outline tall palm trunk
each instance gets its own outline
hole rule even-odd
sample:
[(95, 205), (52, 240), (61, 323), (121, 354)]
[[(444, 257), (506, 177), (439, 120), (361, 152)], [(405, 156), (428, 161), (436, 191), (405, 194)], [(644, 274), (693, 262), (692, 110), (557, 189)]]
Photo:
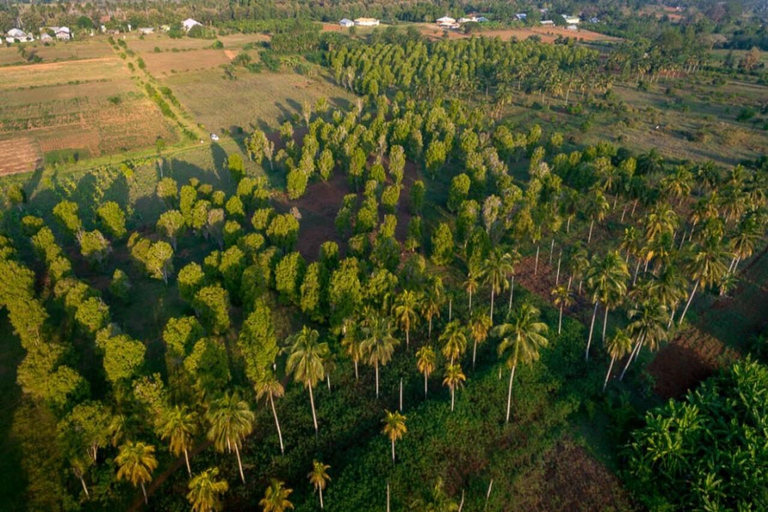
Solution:
[(639, 351), (642, 346), (642, 337), (635, 345), (624, 367), (620, 376), (619, 380), (622, 381), (625, 374), (632, 361), (635, 356)]
[(590, 225), (588, 236), (588, 240), (587, 243), (589, 244), (591, 241), (593, 230), (594, 224), (594, 220), (595, 219), (591, 220)]
[[(511, 313), (513, 301), (513, 292), (514, 290), (512, 286), (510, 288), (510, 293), (508, 305), (508, 314)], [(514, 278), (514, 276), (512, 276), (512, 281)]]
[(452, 413), (454, 411), (455, 397), (455, 390), (454, 386), (451, 386), (451, 409)]
[(609, 310), (609, 307), (606, 303), (605, 309), (604, 320), (602, 334), (602, 338), (603, 344), (605, 344), (606, 336), (607, 323)]
[(356, 359), (354, 360), (355, 378), (356, 380), (360, 380), (359, 379), (358, 360)]
[(554, 237), (551, 242), (550, 252), (549, 259), (549, 263), (550, 267), (552, 265), (553, 253), (555, 241)]
[(595, 321), (597, 311), (598, 307), (598, 301), (596, 301), (595, 304), (592, 318), (590, 328), (588, 342), (587, 346), (586, 351), (585, 361), (588, 361), (589, 354)]
[(406, 345), (408, 349), (409, 347), (409, 327), (406, 327)]
[(688, 310), (699, 285), (699, 281), (697, 281), (691, 293), (684, 309), (678, 322), (678, 325), (681, 325)]
[(83, 476), (81, 473), (78, 477), (79, 477), (80, 481), (81, 481), (82, 487), (87, 498), (88, 499), (90, 499), (90, 495)]
[(323, 496), (323, 491), (321, 487), (318, 487), (320, 503), (321, 509), (324, 509)]
[(559, 284), (559, 279), (561, 267), (562, 254), (562, 250), (561, 249), (559, 256), (557, 264), (556, 279), (556, 286), (560, 285)]
[(281, 430), (272, 394), (269, 394), (269, 399), (271, 407), (275, 421), (278, 434), (281, 451), (282, 454), (284, 454), (284, 447)]
[(308, 386), (311, 406), (313, 418), (313, 422), (316, 434), (317, 436), (318, 431), (318, 427), (316, 414), (313, 395), (312, 385), (308, 381)]
[(243, 472), (243, 463), (240, 459), (240, 448), (237, 447), (237, 443), (235, 443), (235, 455), (237, 455), (237, 467), (240, 468), (240, 478), (245, 484), (245, 475)]
[(538, 265), (539, 258), (540, 244), (538, 244), (536, 249), (535, 264), (534, 271), (534, 275), (538, 274), (537, 273)]
[(468, 290), (469, 302), (469, 311), (471, 314), (472, 310), (472, 294), (471, 289), (469, 292)]
[(494, 304), (494, 295), (495, 295), (493, 287), (492, 286), (491, 293), (491, 297), (490, 314), (490, 318), (491, 324), (493, 324)]
[(376, 398), (380, 397), (379, 396), (379, 371), (378, 360), (375, 364), (375, 382)]
[(148, 498), (145, 487), (144, 483), (142, 481), (141, 486), (144, 497), (145, 505), (148, 505)]
[(627, 207), (626, 203), (623, 209), (620, 222), (624, 223), (624, 220), (627, 208)]
[(606, 388), (615, 360), (615, 356), (616, 355), (612, 356), (608, 371), (605, 378), (604, 383), (602, 390), (604, 392)]
[(671, 306), (671, 311), (670, 316), (667, 327), (668, 331), (672, 326), (674, 321), (674, 317), (676, 312), (676, 305), (672, 307)]
[(632, 285), (633, 287), (636, 283), (639, 271), (640, 265), (641, 265), (641, 261), (638, 257), (638, 262), (637, 262), (634, 274)]
[(424, 372), (424, 387), (425, 399), (427, 398), (428, 392), (428, 373), (426, 372)]
[(558, 331), (558, 335), (561, 334), (562, 321), (563, 311), (563, 305), (561, 305), (559, 309), (559, 314)]
[(511, 369), (510, 378), (508, 392), (508, 397), (505, 423), (508, 423), (510, 415), (511, 409), (511, 401), (512, 389), (515, 372), (516, 366), (516, 362)]
[(394, 464), (395, 462), (395, 440), (393, 437), (391, 440), (391, 446), (392, 458)]
[(190, 464), (188, 454), (188, 450), (185, 448), (183, 449), (185, 458), (186, 465), (188, 472), (188, 474), (191, 478), (192, 473), (191, 472)]

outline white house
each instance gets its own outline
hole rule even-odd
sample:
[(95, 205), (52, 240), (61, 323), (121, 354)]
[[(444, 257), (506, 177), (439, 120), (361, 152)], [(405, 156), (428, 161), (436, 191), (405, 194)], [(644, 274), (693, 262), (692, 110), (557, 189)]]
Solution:
[(379, 26), (380, 22), (378, 19), (372, 18), (358, 18), (354, 20), (354, 24), (357, 26)]
[(519, 21), (525, 21), (527, 18), (527, 13), (519, 13), (515, 15), (515, 19)]
[(580, 20), (581, 19), (575, 16), (568, 15), (562, 14), (564, 15), (561, 15), (567, 25), (575, 25), (579, 24)]
[(599, 23), (599, 19), (595, 17), (589, 19), (589, 23), (595, 24)]
[(460, 18), (458, 21), (459, 24), (470, 23), (478, 22), (478, 19), (476, 15), (472, 14), (471, 15), (464, 17)]
[(540, 22), (542, 26), (552, 26), (554, 25), (554, 21), (552, 20), (543, 20)]
[(34, 37), (17, 28), (13, 28), (7, 32), (6, 40), (8, 43), (23, 42), (29, 42), (34, 41)]
[(191, 18), (188, 18), (182, 22), (183, 29), (187, 32), (196, 26), (202, 26), (202, 24)]
[(45, 42), (43, 43), (51, 42), (54, 40), (53, 39), (47, 32), (43, 32), (40, 37), (40, 41)]
[(143, 35), (153, 34), (155, 29), (152, 27), (140, 27), (138, 30), (139, 33)]
[(566, 27), (568, 29), (566, 30), (570, 30), (574, 31), (578, 30), (578, 26), (576, 25), (571, 24)]
[(484, 17), (480, 16), (482, 17), (478, 17), (476, 21), (480, 23), (488, 22), (489, 20), (488, 18)]
[(54, 30), (57, 39), (63, 41), (67, 41), (71, 39), (72, 35), (71, 30), (67, 27), (59, 27)]
[(354, 21), (353, 21), (349, 19), (345, 18), (341, 20), (340, 19), (339, 25), (343, 28), (349, 28), (355, 25)]
[(449, 27), (455, 25), (457, 21), (453, 18), (446, 16), (443, 17), (438, 19), (437, 18), (436, 23), (440, 26), (445, 27)]

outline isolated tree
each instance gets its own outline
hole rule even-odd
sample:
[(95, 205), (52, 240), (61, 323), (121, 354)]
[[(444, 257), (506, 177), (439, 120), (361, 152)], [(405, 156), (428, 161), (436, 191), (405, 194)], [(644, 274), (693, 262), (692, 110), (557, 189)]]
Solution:
[(193, 411), (189, 411), (186, 406), (176, 406), (162, 411), (159, 421), (158, 429), (161, 439), (169, 441), (170, 449), (171, 453), (177, 457), (184, 453), (186, 466), (190, 477), (192, 476), (189, 460), (189, 451), (193, 446), (194, 436), (197, 430), (197, 416)]
[(497, 249), (492, 249), (483, 265), (483, 281), (490, 287), (491, 295), (491, 300), (489, 316), (493, 324), (494, 308), (494, 301), (496, 295), (507, 288), (509, 284), (506, 276), (513, 274), (513, 268), (510, 253), (503, 253)]
[(383, 432), (391, 441), (392, 460), (395, 462), (395, 443), (402, 438), (407, 431), (407, 428), (405, 423), (407, 418), (403, 415), (396, 411), (392, 412), (385, 410), (386, 415), (383, 421), (384, 425)]
[(455, 397), (455, 391), (457, 387), (461, 387), (466, 378), (461, 368), (460, 364), (456, 364), (450, 363), (446, 368), (443, 384), (449, 387), (451, 394), (451, 411), (454, 411)]
[(466, 330), (461, 324), (459, 320), (453, 320), (446, 325), (444, 330), (439, 339), (439, 341), (443, 344), (442, 351), (443, 356), (447, 358), (451, 364), (465, 352), (467, 343)]
[(470, 337), (472, 338), (473, 344), (472, 365), (474, 371), (478, 344), (479, 345), (483, 344), (486, 340), (490, 330), (492, 327), (492, 323), (489, 316), (483, 310), (477, 310), (471, 314), (468, 326)]
[(284, 482), (272, 479), (269, 486), (266, 491), (264, 498), (261, 499), (259, 503), (265, 512), (284, 512), (289, 509), (294, 509), (294, 505), (290, 502), (289, 497), (293, 490), (286, 488)]
[(210, 425), (207, 435), (208, 439), (213, 442), (215, 449), (220, 452), (231, 452), (233, 448), (237, 457), (241, 479), (245, 484), (245, 479), (240, 456), (240, 450), (243, 441), (253, 430), (253, 425), (255, 421), (255, 416), (246, 401), (242, 400), (237, 392), (230, 393), (226, 392), (222, 397), (210, 403), (205, 417)]
[(117, 480), (129, 480), (133, 486), (141, 485), (146, 505), (148, 500), (145, 484), (152, 480), (152, 472), (157, 468), (158, 464), (154, 454), (155, 450), (154, 446), (146, 444), (142, 442), (134, 442), (130, 441), (120, 446), (119, 452), (114, 461), (118, 464)]
[(53, 211), (54, 216), (59, 223), (73, 236), (80, 232), (83, 228), (82, 223), (78, 215), (78, 205), (72, 201), (64, 200), (54, 206)]
[(506, 357), (506, 363), (510, 371), (510, 378), (505, 422), (509, 422), (511, 407), (512, 386), (515, 372), (518, 363), (529, 364), (539, 359), (540, 349), (547, 346), (548, 341), (545, 335), (548, 329), (546, 324), (539, 321), (539, 310), (529, 303), (524, 302), (513, 315), (511, 322), (502, 324), (494, 328), (492, 332), (494, 335), (502, 338), (498, 348), (499, 357)]
[(564, 285), (559, 285), (554, 288), (551, 293), (553, 298), (553, 303), (559, 310), (558, 331), (558, 335), (561, 334), (563, 312), (564, 308), (570, 307), (573, 303), (573, 297), (569, 289)]
[(324, 360), (329, 354), (328, 343), (318, 343), (319, 332), (304, 325), (301, 331), (291, 338), (292, 344), (289, 357), (286, 364), (286, 372), (293, 375), (295, 381), (303, 383), (309, 393), (315, 431), (318, 432), (317, 418), (314, 405), (313, 388), (317, 383), (325, 378)]
[(323, 491), (331, 479), (327, 472), (330, 466), (316, 460), (314, 460), (312, 470), (308, 475), (308, 477), (315, 490), (319, 494), (320, 506), (322, 510), (324, 508), (323, 497)]
[(603, 259), (593, 258), (592, 262), (587, 275), (587, 285), (591, 293), (591, 297), (595, 304), (589, 334), (585, 357), (588, 361), (594, 325), (598, 306), (601, 302), (605, 307), (604, 328), (604, 336), (610, 306), (623, 297), (626, 292), (629, 275), (626, 263), (617, 251), (610, 251)]
[(385, 366), (391, 359), (395, 348), (400, 342), (392, 336), (392, 325), (389, 319), (378, 316), (374, 316), (373, 318), (369, 318), (363, 328), (363, 339), (361, 345), (361, 349), (366, 356), (369, 364), (375, 367), (375, 377), (376, 397), (379, 398), (379, 366)]
[(431, 374), (436, 369), (436, 354), (433, 348), (428, 345), (424, 345), (416, 352), (417, 364), (417, 368), (424, 376), (424, 388), (425, 398), (427, 397), (428, 389), (428, 380)]
[(214, 334), (224, 334), (230, 327), (229, 307), (230, 305), (228, 292), (219, 285), (216, 285), (203, 287), (196, 292), (192, 302), (192, 306), (204, 325)]
[(396, 299), (393, 309), (393, 313), (397, 322), (406, 334), (406, 346), (409, 347), (409, 335), (411, 328), (419, 321), (418, 306), (421, 299), (421, 295), (414, 291), (404, 290)]
[(616, 360), (624, 357), (632, 351), (632, 346), (633, 342), (631, 337), (622, 329), (617, 329), (613, 336), (608, 339), (606, 343), (606, 350), (611, 357), (611, 361), (604, 381), (603, 390), (604, 392), (611, 374), (613, 366)]
[(214, 467), (206, 470), (192, 478), (188, 485), (189, 491), (186, 497), (192, 507), (192, 512), (217, 512), (223, 509), (223, 504), (221, 503), (220, 496), (229, 490), (229, 486), (225, 479), (217, 479), (220, 473), (218, 467)]
[(168, 239), (173, 249), (176, 250), (178, 237), (183, 233), (186, 227), (184, 217), (178, 210), (169, 210), (160, 215), (156, 225), (157, 231), (166, 238)]
[(159, 181), (156, 190), (157, 196), (165, 203), (167, 208), (173, 208), (175, 205), (179, 197), (178, 185), (176, 181), (166, 176)]
[(705, 288), (710, 285), (719, 281), (722, 276), (726, 273), (727, 269), (724, 261), (727, 261), (728, 255), (720, 240), (712, 238), (706, 240), (699, 246), (695, 248), (692, 258), (685, 266), (686, 271), (690, 277), (694, 284), (685, 307), (678, 322), (681, 326), (695, 294), (699, 287)]
[(148, 251), (146, 263), (148, 271), (153, 278), (163, 280), (166, 285), (168, 283), (168, 279), (173, 272), (173, 248), (167, 242), (159, 241), (152, 244)]
[(255, 387), (257, 395), (257, 399), (260, 400), (265, 397), (269, 403), (274, 417), (278, 435), (281, 452), (284, 454), (284, 447), (281, 428), (277, 414), (274, 399), (284, 396), (284, 387), (273, 373), (269, 372), (264, 375), (256, 382)]
[(108, 201), (97, 209), (97, 214), (101, 223), (108, 232), (116, 239), (122, 238), (126, 234), (125, 219), (125, 213), (115, 201)]

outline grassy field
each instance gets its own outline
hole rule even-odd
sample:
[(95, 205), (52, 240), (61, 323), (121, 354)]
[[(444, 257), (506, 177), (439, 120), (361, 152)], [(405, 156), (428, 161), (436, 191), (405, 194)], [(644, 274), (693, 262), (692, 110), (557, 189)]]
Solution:
[(272, 125), (299, 112), (304, 101), (314, 102), (320, 97), (328, 98), (330, 104), (342, 106), (352, 99), (352, 95), (322, 78), (310, 78), (291, 72), (249, 74), (242, 71), (234, 81), (224, 79), (219, 69), (175, 74), (161, 81), (171, 88), (187, 110), (210, 131), (230, 130), (234, 127), (240, 127), (247, 131), (259, 126)]

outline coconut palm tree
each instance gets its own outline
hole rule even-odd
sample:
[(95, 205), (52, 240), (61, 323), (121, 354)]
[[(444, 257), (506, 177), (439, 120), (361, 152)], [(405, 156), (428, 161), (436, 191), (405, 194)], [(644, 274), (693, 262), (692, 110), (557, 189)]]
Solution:
[(479, 310), (471, 315), (469, 322), (469, 333), (473, 342), (472, 365), (474, 371), (475, 366), (477, 347), (485, 342), (492, 326), (489, 316), (484, 311)]
[(454, 411), (455, 399), (455, 389), (463, 385), (463, 382), (467, 379), (459, 364), (449, 364), (446, 368), (443, 384), (444, 385), (448, 386), (451, 392), (451, 411)]
[(673, 173), (666, 176), (661, 180), (661, 188), (662, 192), (665, 196), (675, 198), (680, 203), (684, 197), (689, 196), (691, 192), (693, 183), (693, 174), (687, 166), (683, 165), (677, 165)]
[(210, 426), (207, 436), (209, 440), (213, 442), (215, 449), (220, 452), (226, 451), (230, 452), (234, 449), (238, 462), (241, 479), (245, 484), (244, 474), (240, 454), (240, 448), (244, 439), (253, 431), (253, 425), (255, 421), (255, 416), (246, 401), (242, 400), (236, 391), (231, 394), (226, 393), (220, 398), (212, 402), (209, 406), (206, 416)]
[(728, 269), (728, 273), (735, 273), (740, 261), (749, 258), (753, 253), (757, 244), (761, 238), (763, 229), (760, 226), (755, 215), (747, 215), (739, 224), (734, 235), (729, 242), (729, 249), (734, 254)]
[(685, 297), (686, 281), (676, 265), (665, 265), (652, 285), (653, 292), (667, 308), (669, 312), (669, 320), (667, 328), (671, 328), (674, 318), (675, 312), (679, 304)]
[(128, 480), (134, 487), (140, 485), (144, 496), (145, 504), (149, 503), (146, 491), (145, 484), (152, 480), (151, 474), (157, 468), (158, 463), (155, 457), (155, 447), (141, 442), (135, 442), (129, 441), (120, 446), (119, 452), (115, 459), (118, 466), (117, 480)]
[(466, 331), (458, 320), (454, 320), (446, 325), (444, 330), (439, 339), (439, 341), (443, 344), (442, 353), (449, 360), (451, 364), (465, 352), (467, 343)]
[(520, 263), (521, 257), (520, 253), (516, 249), (512, 249), (506, 254), (509, 254), (508, 262), (511, 270), (508, 278), (510, 283), (510, 292), (508, 306), (508, 314), (511, 313), (513, 301), (515, 278), (515, 272), (516, 266)]
[(582, 287), (581, 283), (590, 264), (587, 251), (582, 242), (577, 241), (566, 249), (565, 268), (569, 275), (567, 287), (569, 290), (574, 279), (579, 279), (578, 293), (581, 294)]
[(591, 243), (592, 234), (595, 222), (602, 222), (607, 215), (610, 209), (610, 205), (602, 192), (593, 188), (590, 192), (586, 206), (586, 212), (587, 216), (590, 220), (590, 226), (588, 234), (587, 244)]
[(551, 292), (553, 299), (553, 303), (559, 310), (558, 335), (561, 334), (563, 312), (564, 308), (569, 307), (573, 304), (573, 296), (565, 285), (558, 285)]
[(433, 348), (429, 345), (425, 345), (416, 352), (418, 370), (424, 375), (424, 386), (425, 398), (427, 397), (428, 389), (428, 381), (429, 377), (436, 367), (436, 354)]
[(515, 371), (518, 363), (529, 364), (538, 359), (540, 349), (547, 346), (548, 341), (544, 335), (548, 329), (546, 324), (539, 321), (539, 310), (525, 301), (514, 314), (510, 323), (504, 323), (491, 330), (494, 335), (503, 338), (498, 348), (499, 357), (506, 357), (506, 363), (511, 372), (510, 376), (506, 416), (505, 420), (508, 424), (511, 408), (511, 394)]
[(406, 334), (406, 346), (409, 347), (409, 335), (410, 329), (419, 321), (418, 306), (421, 301), (421, 294), (413, 291), (404, 290), (397, 298), (394, 305), (393, 310), (394, 317)]
[(421, 304), (421, 314), (428, 322), (428, 339), (431, 339), (431, 335), (434, 317), (440, 318), (440, 310), (444, 302), (442, 280), (438, 277), (436, 277), (429, 287), (426, 293)]
[(457, 512), (461, 510), (460, 505), (453, 501), (446, 493), (444, 489), (444, 482), (439, 476), (432, 492), (430, 501), (428, 502), (422, 499), (415, 500), (411, 505), (410, 510), (425, 512)]
[(259, 502), (265, 512), (284, 512), (289, 509), (294, 509), (294, 505), (289, 501), (289, 497), (292, 492), (292, 489), (286, 488), (284, 482), (275, 479), (271, 479), (270, 484), (265, 493), (265, 496)]
[(281, 398), (284, 394), (284, 387), (273, 373), (269, 372), (261, 377), (256, 383), (254, 387), (257, 394), (257, 400), (264, 398), (269, 402), (276, 425), (281, 452), (284, 455), (284, 447), (280, 424), (278, 418), (276, 411), (274, 398)]
[(511, 263), (511, 256), (507, 253), (502, 253), (497, 249), (492, 249), (484, 263), (483, 270), (483, 274), (484, 282), (489, 285), (491, 292), (491, 300), (489, 317), (493, 324), (494, 303), (495, 295), (506, 289), (508, 285), (507, 276), (513, 273), (514, 269)]
[(326, 488), (327, 484), (331, 479), (327, 472), (330, 466), (316, 460), (314, 460), (312, 470), (308, 475), (310, 482), (318, 493), (319, 494), (320, 506), (322, 510), (324, 508), (323, 497), (323, 490)]
[(664, 233), (674, 233), (678, 224), (678, 218), (677, 214), (667, 202), (660, 201), (652, 208), (644, 220), (645, 230), (645, 236), (646, 242), (651, 243)]
[(391, 359), (395, 348), (400, 342), (392, 336), (391, 320), (377, 316), (371, 317), (363, 329), (363, 333), (364, 338), (361, 345), (363, 352), (367, 355), (368, 363), (375, 367), (375, 381), (376, 397), (379, 398), (379, 365), (385, 366)]
[(364, 356), (361, 346), (361, 334), (360, 321), (348, 318), (343, 321), (342, 330), (342, 337), (341, 344), (346, 354), (352, 359), (354, 365), (356, 381), (359, 379), (359, 369), (358, 371), (359, 362)]
[(621, 381), (632, 361), (636, 359), (643, 346), (647, 345), (651, 351), (656, 350), (660, 342), (666, 340), (667, 336), (666, 325), (668, 321), (668, 312), (663, 303), (656, 297), (652, 297), (628, 309), (628, 315), (631, 321), (627, 328), (628, 334), (633, 338), (635, 345), (620, 376)]
[(407, 431), (407, 428), (405, 422), (407, 418), (403, 415), (396, 411), (392, 412), (385, 410), (386, 415), (383, 421), (384, 425), (383, 432), (391, 441), (392, 460), (395, 462), (395, 445), (396, 441), (401, 439)]
[(475, 268), (477, 266), (470, 263), (466, 279), (463, 283), (463, 289), (467, 292), (468, 296), (468, 304), (469, 312), (472, 313), (472, 300), (473, 294), (477, 292), (479, 285), (479, 277), (481, 273), (479, 269)]
[(629, 276), (626, 263), (617, 251), (610, 251), (602, 260), (594, 257), (587, 275), (587, 284), (591, 293), (591, 297), (595, 304), (591, 321), (585, 359), (588, 360), (597, 310), (600, 303), (604, 304), (605, 312), (603, 330), (603, 340), (605, 340), (605, 335), (608, 315), (610, 307), (618, 301), (626, 292), (627, 287), (626, 282)]
[(179, 406), (177, 405), (163, 411), (160, 417), (158, 429), (161, 439), (170, 441), (170, 450), (173, 455), (179, 457), (183, 452), (185, 459), (186, 465), (190, 478), (192, 474), (189, 461), (188, 451), (192, 448), (194, 436), (197, 430), (197, 416), (194, 412), (190, 412), (186, 406)]
[(606, 350), (611, 357), (611, 361), (606, 375), (603, 387), (603, 392), (605, 390), (612, 371), (613, 366), (616, 360), (624, 357), (630, 353), (632, 349), (632, 338), (622, 329), (617, 329), (613, 336), (608, 339), (606, 343)]
[(319, 332), (304, 325), (301, 331), (292, 337), (292, 344), (286, 366), (286, 372), (293, 375), (295, 381), (303, 383), (308, 390), (310, 398), (314, 427), (317, 435), (318, 429), (317, 418), (314, 404), (313, 389), (317, 383), (325, 378), (325, 369), (323, 363), (324, 358), (328, 356), (329, 350), (327, 343), (318, 343)]
[(220, 495), (228, 491), (229, 487), (225, 479), (217, 480), (219, 473), (217, 466), (206, 470), (192, 478), (188, 486), (189, 490), (187, 498), (191, 505), (193, 512), (216, 512), (222, 510), (222, 504), (220, 500)]
[(711, 284), (718, 282), (727, 270), (725, 263), (728, 255), (719, 239), (712, 238), (708, 238), (702, 245), (694, 249), (694, 254), (690, 261), (685, 266), (687, 272), (694, 283), (694, 286), (684, 309), (678, 322), (681, 325), (689, 308), (695, 294), (699, 287), (706, 287)]

